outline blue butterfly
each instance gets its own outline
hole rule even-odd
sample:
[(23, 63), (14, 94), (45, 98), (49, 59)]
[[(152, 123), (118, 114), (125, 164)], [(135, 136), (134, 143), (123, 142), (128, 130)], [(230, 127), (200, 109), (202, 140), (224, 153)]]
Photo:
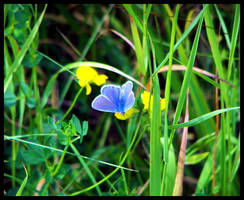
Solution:
[(101, 94), (94, 99), (92, 103), (92, 108), (99, 111), (117, 113), (115, 112), (119, 112), (123, 114), (134, 105), (135, 98), (132, 90), (133, 86), (133, 84), (131, 81), (127, 81), (127, 82), (120, 87), (121, 86), (111, 85), (106, 85), (102, 86), (101, 90)]

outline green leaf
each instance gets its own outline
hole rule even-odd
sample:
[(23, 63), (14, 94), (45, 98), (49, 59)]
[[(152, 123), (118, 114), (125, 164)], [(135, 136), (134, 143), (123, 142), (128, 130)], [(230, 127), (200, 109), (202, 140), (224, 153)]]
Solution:
[[(30, 164), (39, 164), (45, 161), (46, 157), (42, 148), (38, 146), (30, 145), (28, 145), (28, 149), (22, 152), (21, 151), (22, 155), (22, 156), (25, 161)], [(41, 144), (37, 141), (39, 140), (34, 139), (30, 139), (29, 141), (39, 144)]]
[(185, 163), (187, 165), (191, 165), (196, 164), (200, 162), (208, 156), (209, 152), (205, 152), (203, 153), (195, 154), (189, 157), (186, 156)]
[(30, 88), (24, 81), (20, 81), (20, 87), (24, 93), (26, 97), (30, 97), (32, 93), (32, 90)]
[(208, 146), (211, 145), (212, 147), (212, 143), (215, 139), (215, 132), (210, 134), (209, 134), (199, 139), (193, 144), (186, 149), (186, 156), (188, 156), (188, 157), (194, 153), (204, 148), (206, 147), (204, 146)]
[(9, 89), (8, 89), (4, 95), (4, 106), (6, 107), (10, 107), (16, 104), (16, 97), (14, 93)]
[(88, 121), (83, 121), (82, 124), (82, 133), (80, 135), (80, 145), (82, 143), (83, 137), (84, 136), (87, 134), (88, 130)]
[(192, 120), (185, 122), (186, 123), (177, 124), (169, 126), (169, 128), (173, 129), (177, 129), (180, 128), (193, 126), (198, 124), (215, 116), (221, 113), (237, 109), (240, 109), (240, 107), (232, 107), (230, 108), (220, 109), (203, 115)]
[(32, 96), (33, 93), (31, 89), (24, 81), (20, 81), (20, 87), (24, 93), (26, 97), (26, 105), (30, 108), (32, 109), (33, 108), (36, 106), (36, 101), (35, 97)]
[(55, 122), (54, 121), (52, 117), (48, 116), (47, 119), (48, 117), (48, 124), (52, 126), (51, 127), (55, 130), (57, 130), (58, 129)]
[(62, 164), (58, 172), (55, 176), (56, 179), (59, 180), (63, 179), (65, 175), (69, 174), (68, 173), (71, 169), (71, 165), (62, 163)]
[(87, 134), (88, 130), (88, 121), (83, 121), (82, 126), (82, 135), (85, 136)]
[(81, 127), (80, 120), (73, 114), (71, 119), (73, 122), (77, 133), (78, 132), (80, 135), (82, 132), (82, 128)]
[(69, 137), (64, 134), (61, 130), (57, 130), (58, 142), (59, 140), (60, 144), (65, 145), (67, 145), (69, 141)]
[(26, 176), (21, 185), (17, 193), (16, 192), (16, 196), (21, 196), (23, 189), (24, 189), (28, 179), (28, 173), (24, 165), (24, 171), (25, 169)]
[(49, 170), (47, 168), (46, 170), (44, 176), (47, 183), (51, 183), (50, 184), (54, 182), (54, 179), (51, 174)]
[(26, 99), (26, 105), (31, 109), (35, 107), (36, 105), (36, 98), (34, 97), (30, 97)]
[(31, 15), (31, 14), (28, 7), (26, 7), (26, 8), (18, 10), (19, 11), (15, 12), (15, 18), (17, 22), (21, 22), (23, 23), (27, 21)]
[(28, 55), (27, 53), (22, 62), (22, 64), (26, 67), (31, 68), (37, 65), (38, 65), (42, 58), (43, 58), (41, 54), (34, 53), (30, 54), (32, 53), (28, 53)]

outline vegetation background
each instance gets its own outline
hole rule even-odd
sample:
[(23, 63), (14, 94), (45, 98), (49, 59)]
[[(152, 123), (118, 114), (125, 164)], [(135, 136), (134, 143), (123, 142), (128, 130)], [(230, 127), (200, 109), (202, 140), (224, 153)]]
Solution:
[[(4, 4), (4, 196), (42, 196), (97, 195), (101, 196), (176, 195), (240, 195), (240, 36), (240, 4), (221, 4), (213, 5), (188, 4), (184, 5), (152, 4), (107, 5), (103, 4), (56, 4), (44, 5), (22, 4)], [(123, 73), (135, 79), (145, 86), (153, 97), (151, 115), (145, 109), (140, 95), (145, 89), (134, 82), (135, 107), (139, 111), (127, 120), (119, 120), (113, 114), (96, 111), (91, 108), (91, 102), (100, 92), (100, 87), (91, 83), (92, 91), (88, 96), (78, 83), (75, 73), (77, 67), (84, 66), (90, 61), (99, 74), (106, 74), (108, 78), (107, 83), (121, 85), (129, 79)], [(166, 100), (165, 109), (160, 111), (160, 97)]]

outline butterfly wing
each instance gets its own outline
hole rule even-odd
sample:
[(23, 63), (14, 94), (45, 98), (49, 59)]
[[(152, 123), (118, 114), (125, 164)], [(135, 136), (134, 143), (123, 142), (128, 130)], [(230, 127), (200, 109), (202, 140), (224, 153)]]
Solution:
[(118, 105), (120, 93), (120, 87), (113, 85), (104, 85), (101, 89), (101, 95), (97, 96), (93, 101), (92, 103), (92, 107), (93, 109), (105, 112), (111, 112), (113, 113), (118, 112)]
[(117, 106), (118, 104), (119, 99), (120, 95), (121, 89), (119, 86), (113, 85), (104, 85), (101, 89), (101, 94), (107, 97), (111, 102), (112, 103)]
[(133, 86), (133, 83), (131, 81), (127, 81), (126, 83), (122, 85), (120, 96), (120, 104), (123, 108), (122, 109), (124, 113), (126, 111), (134, 105), (134, 103), (135, 99), (134, 94), (132, 90)]

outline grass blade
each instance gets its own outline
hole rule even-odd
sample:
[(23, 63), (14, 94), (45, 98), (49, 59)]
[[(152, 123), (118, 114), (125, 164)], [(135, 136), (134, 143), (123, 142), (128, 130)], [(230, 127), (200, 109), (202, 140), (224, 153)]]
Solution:
[(240, 107), (231, 107), (233, 108), (229, 108), (217, 110), (203, 115), (196, 118), (187, 122), (179, 124), (174, 124), (170, 126), (169, 127), (169, 128), (174, 129), (182, 128), (187, 127), (193, 126), (198, 124), (215, 116), (221, 113), (227, 112), (233, 110), (240, 109)]
[(178, 4), (177, 4), (175, 13), (173, 21), (171, 36), (169, 61), (169, 65), (167, 74), (165, 90), (165, 98), (166, 106), (165, 104), (164, 125), (164, 145), (163, 154), (164, 154), (163, 158), (165, 162), (165, 164), (163, 167), (163, 174), (161, 190), (161, 194), (168, 193), (168, 191), (164, 191), (165, 186), (166, 184), (165, 179), (166, 175), (166, 171), (168, 163), (168, 120), (168, 109), (170, 98), (171, 80), (172, 69), (173, 53), (174, 53), (173, 50), (174, 45), (175, 37), (176, 30), (178, 17), (180, 5)]
[[(175, 116), (173, 122), (173, 124), (177, 123), (180, 117), (183, 107), (184, 104), (188, 86), (190, 82), (191, 78), (193, 65), (195, 60), (197, 49), (200, 36), (201, 29), (203, 20), (203, 15), (201, 15), (201, 16), (194, 41), (190, 56), (187, 66), (187, 69), (185, 73), (184, 78), (180, 92), (179, 101), (178, 99)], [(172, 142), (174, 136), (175, 130), (172, 130), (170, 136), (169, 145), (169, 147)]]
[(215, 4), (214, 6), (215, 8), (220, 21), (224, 34), (227, 44), (227, 45), (230, 50), (230, 45), (231, 47), (230, 43), (230, 39), (228, 33), (228, 31), (222, 16), (219, 10), (217, 5)]
[[(174, 46), (174, 52), (178, 47), (184, 40), (186, 38), (196, 25), (200, 19), (203, 15), (205, 10), (208, 6), (209, 5), (205, 5), (199, 14), (191, 24), (192, 25), (189, 25), (188, 29), (184, 32), (182, 36), (177, 42)], [(156, 70), (154, 71), (153, 76), (155, 76), (158, 71), (164, 66), (167, 61), (169, 57), (169, 52), (166, 57), (164, 59), (158, 66)]]
[(236, 6), (235, 13), (233, 28), (232, 35), (230, 51), (229, 58), (228, 66), (228, 70), (227, 75), (228, 73), (227, 80), (230, 80), (231, 72), (233, 71), (232, 69), (233, 63), (236, 44), (237, 39), (238, 37), (240, 22), (240, 5), (237, 4)]
[(160, 195), (161, 187), (160, 188), (161, 182), (161, 171), (162, 167), (161, 162), (161, 156), (162, 146), (160, 142), (161, 132), (161, 120), (160, 99), (160, 90), (158, 77), (157, 78), (157, 75), (153, 81), (153, 100), (152, 117), (151, 121), (150, 142), (150, 195), (152, 196), (156, 196)]
[(146, 73), (146, 69), (144, 67), (144, 60), (143, 51), (141, 43), (140, 38), (137, 27), (133, 19), (130, 19), (131, 28), (133, 40), (134, 41), (135, 49), (137, 60), (139, 67), (140, 71), (144, 76)]
[(144, 32), (143, 27), (141, 23), (137, 17), (135, 13), (132, 8), (132, 5), (130, 4), (123, 4), (124, 7), (127, 11), (131, 17), (132, 17), (136, 24), (139, 29), (140, 27), (140, 29), (143, 33), (143, 30)]
[(16, 192), (16, 196), (21, 196), (23, 189), (24, 189), (28, 179), (28, 173), (24, 165), (24, 171), (25, 169), (26, 176), (21, 185), (17, 193)]

